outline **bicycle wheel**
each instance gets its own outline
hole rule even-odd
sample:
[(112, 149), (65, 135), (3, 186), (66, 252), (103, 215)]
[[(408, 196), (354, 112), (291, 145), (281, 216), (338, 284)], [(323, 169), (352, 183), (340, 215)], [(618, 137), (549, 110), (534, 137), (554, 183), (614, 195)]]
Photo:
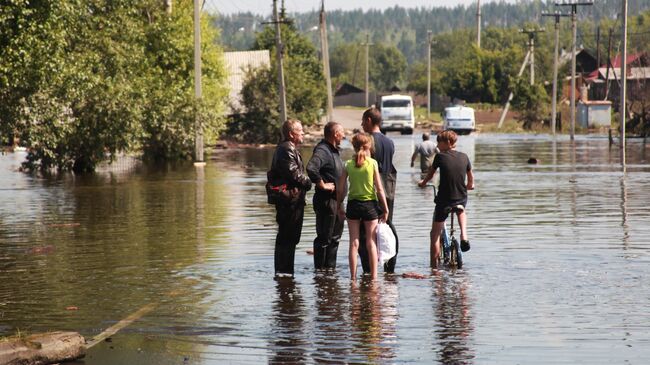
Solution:
[(456, 268), (458, 269), (462, 269), (463, 267), (463, 254), (460, 250), (460, 244), (455, 238), (454, 240), (454, 244), (452, 250), (454, 250), (454, 256), (456, 256)]
[(460, 248), (459, 247), (459, 242), (455, 239), (457, 238), (453, 237), (451, 242), (450, 253), (450, 266), (455, 267), (459, 269), (462, 268), (462, 259), (459, 253)]
[(447, 232), (446, 227), (444, 227), (440, 238), (440, 247), (441, 257), (444, 263), (444, 264), (449, 265), (450, 263), (450, 246), (451, 246)]

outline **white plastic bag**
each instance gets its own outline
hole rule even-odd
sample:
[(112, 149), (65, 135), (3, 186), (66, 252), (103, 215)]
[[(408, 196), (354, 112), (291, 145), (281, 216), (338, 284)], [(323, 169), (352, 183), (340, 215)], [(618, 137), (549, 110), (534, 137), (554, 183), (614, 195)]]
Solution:
[(396, 239), (394, 235), (392, 230), (388, 224), (384, 223), (379, 223), (377, 229), (377, 236), (378, 258), (379, 264), (382, 265), (396, 255)]

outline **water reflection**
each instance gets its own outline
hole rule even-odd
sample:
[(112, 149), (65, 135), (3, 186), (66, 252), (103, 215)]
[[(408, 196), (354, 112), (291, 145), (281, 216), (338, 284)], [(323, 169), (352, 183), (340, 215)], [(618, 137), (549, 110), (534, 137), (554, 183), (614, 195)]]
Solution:
[(315, 300), (316, 314), (314, 326), (314, 330), (315, 340), (314, 339), (315, 352), (312, 357), (315, 362), (321, 363), (344, 362), (347, 351), (345, 346), (341, 340), (349, 335), (350, 329), (346, 320), (347, 316), (347, 308), (345, 299), (347, 295), (342, 289), (338, 276), (331, 274), (315, 274), (313, 285), (314, 284), (316, 293)]
[(470, 364), (475, 355), (470, 343), (473, 330), (471, 314), (467, 296), (467, 277), (457, 271), (454, 276), (442, 270), (433, 270), (433, 299), (437, 304), (435, 308), (435, 317), (437, 321), (436, 334), (438, 340), (433, 349), (438, 355), (439, 362), (443, 364)]
[(198, 257), (201, 263), (204, 261), (205, 241), (205, 168), (202, 166), (195, 166), (196, 176), (196, 194), (195, 192), (196, 200), (195, 204), (196, 206), (196, 227), (197, 247)]
[(272, 364), (301, 364), (307, 361), (307, 348), (308, 340), (304, 337), (306, 331), (304, 319), (306, 315), (305, 308), (305, 304), (298, 286), (294, 278), (286, 277), (276, 278), (276, 298), (273, 304), (273, 310), (274, 316), (272, 334), (273, 338), (270, 347), (274, 352), (269, 361)]
[[(215, 153), (202, 173), (189, 164), (163, 167), (142, 166), (88, 176), (36, 177), (14, 171), (21, 159), (6, 154), (0, 160), (0, 337), (23, 331), (75, 330), (90, 338), (150, 303), (159, 305), (113, 337), (113, 341), (93, 347), (86, 364), (179, 364), (186, 356), (193, 365), (232, 363), (536, 363), (543, 357), (544, 363), (645, 363), (650, 356), (650, 321), (642, 298), (650, 298), (649, 266), (650, 167), (643, 154), (648, 148), (632, 141), (628, 147), (628, 172), (621, 175), (617, 149), (608, 150), (606, 138), (579, 137), (574, 145), (561, 135), (556, 142), (545, 136), (480, 135), (470, 140), (462, 136), (459, 149), (473, 156), (478, 189), (470, 194), (470, 233), (475, 244), (465, 258), (465, 269), (423, 281), (383, 276), (375, 286), (350, 287), (344, 262), (338, 271), (315, 276), (312, 257), (305, 253), (315, 236), (313, 209), (307, 208), (302, 238), (296, 257), (296, 281), (274, 282), (272, 264), (274, 227), (272, 207), (265, 203), (263, 184), (273, 149), (237, 149)], [(433, 207), (433, 189), (416, 188), (419, 172), (409, 168), (414, 136), (394, 135), (398, 175), (395, 220), (401, 238), (397, 272), (427, 272), (428, 235)], [(532, 153), (542, 161), (534, 166), (525, 163)], [(303, 149), (306, 160), (312, 150)]]
[(388, 279), (380, 285), (378, 281), (372, 281), (365, 277), (358, 283), (351, 283), (350, 294), (350, 310), (351, 322), (354, 330), (353, 334), (355, 353), (363, 355), (363, 362), (375, 363), (387, 361), (396, 357), (391, 343), (396, 331), (395, 326), (397, 319), (397, 293), (396, 282)]
[(475, 155), (476, 135), (464, 135), (459, 137), (457, 143), (456, 150), (464, 153), (469, 156), (470, 162), (474, 163), (475, 159)]
[(627, 184), (626, 179), (627, 181), (627, 173), (623, 173), (620, 179), (621, 195), (621, 201), (620, 205), (621, 209), (623, 234), (623, 246), (628, 249), (629, 243), (629, 227), (628, 222), (627, 203), (628, 199)]

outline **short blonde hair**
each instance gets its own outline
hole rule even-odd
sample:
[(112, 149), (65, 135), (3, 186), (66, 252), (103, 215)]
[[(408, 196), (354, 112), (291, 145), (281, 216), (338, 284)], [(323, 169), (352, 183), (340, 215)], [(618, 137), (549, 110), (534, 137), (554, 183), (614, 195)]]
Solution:
[(282, 136), (284, 141), (288, 140), (289, 138), (289, 134), (290, 132), (295, 130), (296, 126), (302, 124), (300, 120), (296, 119), (288, 119), (283, 123), (282, 128)]

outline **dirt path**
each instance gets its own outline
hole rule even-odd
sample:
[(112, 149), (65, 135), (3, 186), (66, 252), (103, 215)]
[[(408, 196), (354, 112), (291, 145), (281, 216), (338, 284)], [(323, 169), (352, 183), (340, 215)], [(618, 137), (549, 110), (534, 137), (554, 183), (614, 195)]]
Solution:
[(343, 125), (346, 130), (352, 130), (356, 128), (361, 129), (361, 118), (364, 111), (360, 109), (338, 108), (334, 108), (333, 115), (335, 121)]

